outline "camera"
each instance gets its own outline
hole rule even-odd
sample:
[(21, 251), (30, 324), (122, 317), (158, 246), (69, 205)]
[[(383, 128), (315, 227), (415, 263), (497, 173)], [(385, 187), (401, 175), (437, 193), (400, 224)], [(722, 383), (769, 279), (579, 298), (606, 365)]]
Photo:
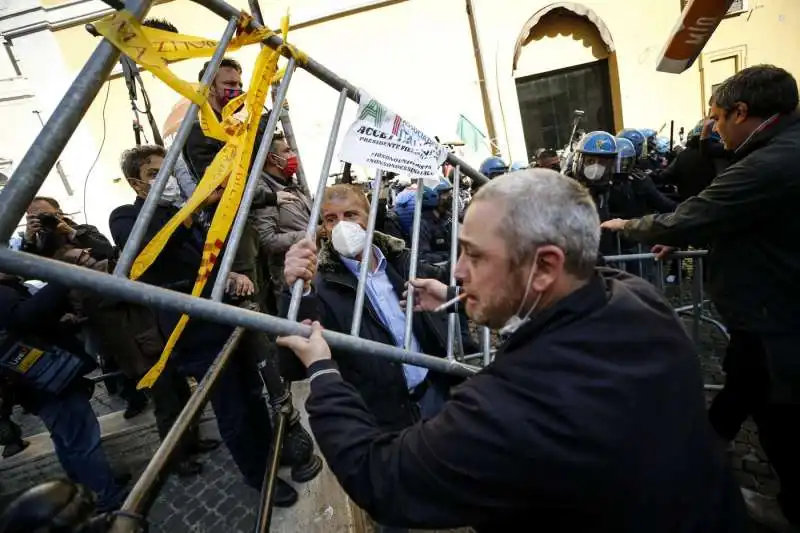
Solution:
[(44, 231), (54, 231), (57, 227), (61, 220), (58, 216), (52, 213), (48, 213), (44, 212), (37, 215), (38, 220)]

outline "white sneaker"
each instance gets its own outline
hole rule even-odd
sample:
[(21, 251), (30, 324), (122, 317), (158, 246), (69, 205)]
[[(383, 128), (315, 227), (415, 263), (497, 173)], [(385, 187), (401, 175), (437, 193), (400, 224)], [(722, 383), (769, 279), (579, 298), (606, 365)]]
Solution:
[(778, 533), (798, 533), (798, 529), (793, 527), (784, 516), (776, 499), (768, 497), (749, 489), (741, 488), (742, 495), (743, 495), (748, 513), (752, 519), (761, 524)]

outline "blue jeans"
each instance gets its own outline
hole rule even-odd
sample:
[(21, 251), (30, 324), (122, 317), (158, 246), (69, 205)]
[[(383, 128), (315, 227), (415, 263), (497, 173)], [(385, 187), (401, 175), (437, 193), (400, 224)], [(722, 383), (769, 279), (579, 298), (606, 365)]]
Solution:
[(85, 486), (98, 495), (98, 510), (104, 511), (119, 505), (123, 499), (125, 491), (114, 482), (114, 474), (102, 449), (99, 423), (91, 407), (88, 396), (84, 390), (68, 391), (58, 397), (44, 401), (38, 412), (39, 417), (48, 429), (59, 461), (70, 480)]

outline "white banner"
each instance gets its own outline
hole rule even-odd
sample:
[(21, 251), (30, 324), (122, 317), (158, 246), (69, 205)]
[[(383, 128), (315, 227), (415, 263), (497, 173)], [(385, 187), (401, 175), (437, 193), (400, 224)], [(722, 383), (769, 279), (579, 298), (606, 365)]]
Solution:
[(356, 120), (347, 131), (342, 148), (340, 159), (355, 165), (361, 165), (412, 177), (431, 178), (441, 174), (441, 166), (447, 156), (447, 150), (432, 139), (362, 91)]

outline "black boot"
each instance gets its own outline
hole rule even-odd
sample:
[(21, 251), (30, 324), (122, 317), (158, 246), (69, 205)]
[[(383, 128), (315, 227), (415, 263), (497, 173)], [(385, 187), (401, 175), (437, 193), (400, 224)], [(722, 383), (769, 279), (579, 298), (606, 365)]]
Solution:
[(274, 488), (273, 501), (274, 506), (284, 508), (293, 506), (298, 500), (298, 494), (295, 489), (286, 482), (279, 478), (276, 478), (276, 483)]
[[(281, 455), (281, 465), (291, 466), (291, 476), (294, 482), (307, 482), (315, 478), (322, 469), (322, 460), (314, 453), (314, 444), (312, 438), (302, 425), (300, 421), (299, 412), (292, 407), (287, 422), (287, 427)], [(287, 400), (291, 405), (291, 396)]]

